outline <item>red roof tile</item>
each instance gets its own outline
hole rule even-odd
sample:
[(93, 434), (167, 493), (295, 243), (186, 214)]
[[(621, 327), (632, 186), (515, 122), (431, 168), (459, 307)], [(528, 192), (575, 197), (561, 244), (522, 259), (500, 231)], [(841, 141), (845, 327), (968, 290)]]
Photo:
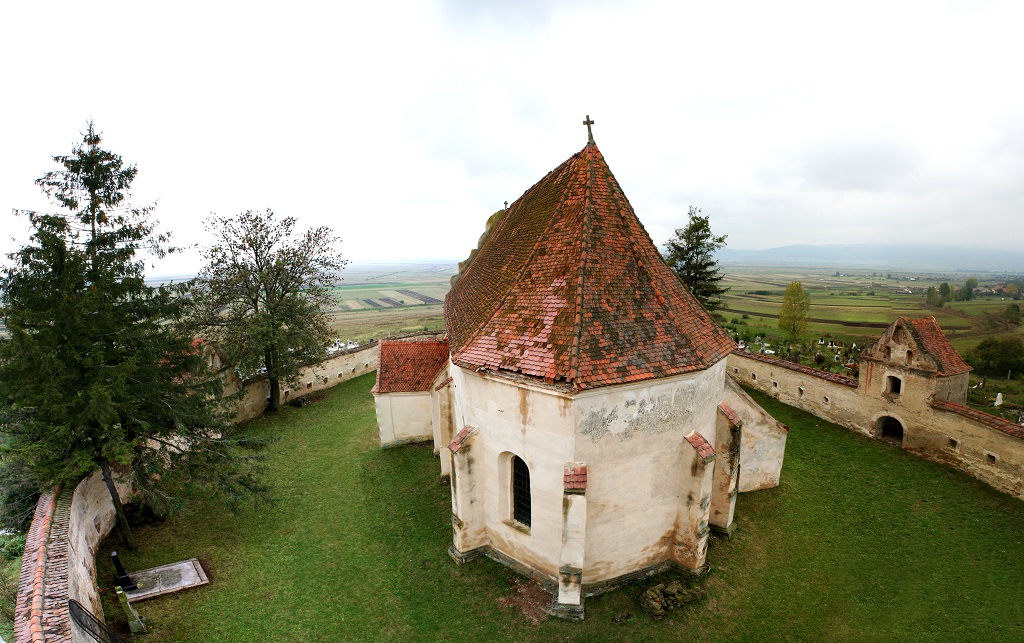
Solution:
[(853, 388), (857, 388), (858, 384), (857, 380), (851, 377), (817, 369), (762, 354), (748, 352), (744, 350), (737, 350), (733, 352), (737, 355), (783, 368)]
[(563, 479), (564, 489), (568, 491), (575, 490), (585, 490), (587, 485), (587, 463), (567, 463), (564, 467)]
[(669, 376), (709, 368), (736, 347), (667, 266), (630, 205), (595, 144), (590, 143), (522, 195), (499, 217), (445, 299), (445, 317), (454, 362), (464, 366), (512, 372), (554, 381), (564, 381), (582, 389)]
[(740, 417), (729, 405), (724, 402), (720, 402), (718, 407), (720, 411), (727, 420), (732, 428), (741, 426), (742, 422)]
[(931, 404), (932, 408), (955, 413), (1002, 432), (1018, 438), (1024, 438), (1024, 428), (1011, 421), (974, 409), (958, 404), (942, 400), (933, 400)]
[(685, 436), (685, 440), (695, 449), (699, 458), (705, 463), (713, 459), (716, 455), (713, 447), (706, 439), (703, 435), (696, 431), (692, 431), (689, 435)]
[(935, 359), (938, 365), (938, 376), (951, 376), (968, 372), (973, 369), (950, 344), (933, 316), (919, 319), (902, 318), (910, 327), (924, 350)]
[(379, 357), (376, 383), (371, 391), (375, 393), (413, 392), (428, 391), (433, 381), (447, 362), (449, 354), (448, 343), (443, 340), (408, 340), (381, 340), (379, 347)]
[(455, 437), (448, 446), (449, 450), (453, 453), (457, 453), (464, 445), (468, 438), (476, 432), (476, 428), (471, 426), (466, 426)]

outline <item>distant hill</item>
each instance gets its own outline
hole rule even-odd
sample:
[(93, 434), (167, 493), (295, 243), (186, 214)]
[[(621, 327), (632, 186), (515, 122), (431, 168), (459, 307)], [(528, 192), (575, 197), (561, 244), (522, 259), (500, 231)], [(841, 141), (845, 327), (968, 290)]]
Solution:
[(724, 248), (715, 255), (723, 265), (739, 265), (810, 266), (936, 271), (944, 272), (965, 271), (1024, 272), (1024, 249), (1017, 251), (946, 246), (846, 244), (813, 245), (799, 244), (761, 250), (741, 250)]

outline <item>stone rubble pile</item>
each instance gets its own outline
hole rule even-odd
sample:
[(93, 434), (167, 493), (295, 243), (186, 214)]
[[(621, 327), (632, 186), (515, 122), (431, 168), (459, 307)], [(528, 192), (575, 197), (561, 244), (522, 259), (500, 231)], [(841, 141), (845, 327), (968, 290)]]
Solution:
[(659, 583), (642, 594), (640, 598), (642, 608), (656, 619), (662, 618), (670, 611), (694, 601), (702, 599), (706, 593), (701, 586), (688, 588), (678, 581), (674, 581), (667, 584)]

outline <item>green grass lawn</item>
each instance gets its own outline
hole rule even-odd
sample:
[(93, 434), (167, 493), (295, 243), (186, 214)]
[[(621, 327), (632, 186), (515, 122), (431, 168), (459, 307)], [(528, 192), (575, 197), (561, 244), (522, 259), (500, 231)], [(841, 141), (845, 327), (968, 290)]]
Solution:
[[(140, 549), (122, 556), (131, 570), (198, 556), (212, 580), (208, 586), (138, 604), (153, 628), (145, 641), (411, 641), (890, 640), (1010, 640), (1024, 638), (1024, 504), (961, 474), (861, 437), (763, 397), (757, 399), (791, 429), (780, 488), (740, 495), (737, 510), (738, 531), (732, 541), (712, 539), (706, 599), (656, 623), (638, 608), (637, 594), (650, 583), (587, 600), (584, 623), (548, 619), (535, 625), (507, 603), (518, 577), (490, 560), (477, 560), (459, 568), (448, 558), (450, 505), (448, 485), (438, 479), (438, 464), (429, 447), (379, 449), (370, 388), (373, 374), (337, 386), (320, 402), (253, 421), (247, 430), (281, 436), (272, 448), (270, 470), (278, 500), (275, 507), (232, 515), (204, 501), (162, 524), (137, 528)], [(111, 596), (110, 538), (97, 557), (109, 621), (124, 627)]]

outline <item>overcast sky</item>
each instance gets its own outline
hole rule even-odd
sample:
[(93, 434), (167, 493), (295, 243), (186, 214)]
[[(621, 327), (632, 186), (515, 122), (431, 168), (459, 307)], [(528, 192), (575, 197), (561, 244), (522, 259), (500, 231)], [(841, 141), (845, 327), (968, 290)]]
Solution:
[[(158, 202), (156, 216), (181, 244), (204, 244), (206, 216), (269, 208), (306, 226), (329, 225), (343, 238), (342, 254), (356, 261), (463, 259), (475, 245), (488, 217), (586, 144), (585, 114), (594, 118), (594, 137), (644, 225), (659, 245), (684, 221), (689, 204), (700, 207), (733, 249), (758, 249), (794, 243), (922, 242), (1019, 249), (1024, 208), (1024, 3), (1018, 2), (587, 2), (442, 0), (437, 2), (6, 2), (0, 12), (0, 110), (6, 128), (0, 158), (0, 249), (7, 253), (28, 236), (12, 208), (48, 209), (33, 180), (55, 167), (49, 157), (70, 152), (91, 117), (104, 135), (104, 145), (139, 167), (133, 203)], [(198, 258), (158, 263), (151, 275), (195, 271)]]

